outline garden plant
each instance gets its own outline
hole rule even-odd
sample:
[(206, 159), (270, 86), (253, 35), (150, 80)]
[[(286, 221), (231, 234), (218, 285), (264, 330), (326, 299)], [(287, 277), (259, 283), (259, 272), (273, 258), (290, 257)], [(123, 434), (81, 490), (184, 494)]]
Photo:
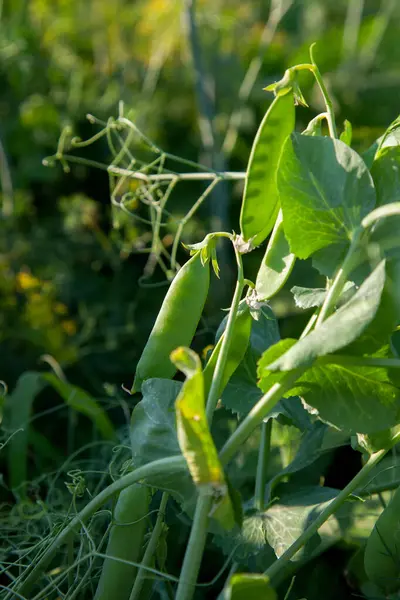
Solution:
[[(25, 373), (12, 393), (4, 395), (4, 428), (12, 433), (3, 448), (8, 460), (8, 487), (14, 491), (18, 503), (6, 513), (12, 527), (26, 523), (18, 540), (8, 531), (9, 544), (2, 554), (3, 573), (1, 598), (92, 598), (99, 600), (144, 600), (148, 598), (295, 599), (297, 574), (338, 543), (349, 549), (346, 577), (355, 591), (366, 598), (395, 598), (400, 586), (400, 479), (396, 449), (400, 439), (400, 122), (395, 120), (377, 141), (361, 155), (352, 148), (352, 126), (347, 120), (339, 133), (330, 96), (310, 48), (310, 62), (291, 66), (280, 81), (266, 88), (275, 95), (254, 139), (246, 173), (221, 172), (163, 153), (135, 127), (122, 108), (92, 139), (83, 142), (64, 129), (56, 154), (45, 162), (50, 165), (80, 160), (72, 153), (106, 135), (115, 148), (113, 164), (108, 168), (115, 218), (142, 218), (136, 211), (138, 198), (149, 211), (153, 237), (148, 272), (159, 265), (171, 283), (138, 364), (132, 366), (132, 384), (125, 392), (124, 402), (130, 418), (129, 437), (118, 444), (113, 422), (98, 401), (68, 382), (55, 364), (53, 373)], [(71, 470), (65, 491), (72, 501), (55, 522), (27, 485), (27, 435), (17, 433), (30, 416), (33, 399), (48, 384), (58, 391), (72, 411), (89, 416), (97, 432), (115, 451), (108, 470), (96, 479), (82, 470)], [(212, 231), (196, 244), (186, 245), (187, 262), (179, 266), (181, 231), (218, 185), (243, 180), (244, 185), (238, 232)], [(200, 355), (190, 348), (202, 317), (212, 281), (225, 275), (219, 251), (229, 243), (238, 268), (233, 297), (216, 334), (215, 344)], [(297, 261), (309, 259), (326, 287), (306, 288), (301, 280), (291, 289), (296, 306), (310, 318), (298, 338), (281, 338), (272, 300), (287, 281)], [(171, 194), (186, 181), (206, 182), (208, 186), (176, 228), (170, 251), (163, 246), (160, 235)], [(331, 453), (348, 446), (359, 456), (360, 470), (340, 489), (325, 485), (320, 467)], [(305, 71), (315, 78), (326, 107), (302, 133), (296, 131), (296, 106), (307, 104), (299, 86)], [(246, 276), (246, 256), (267, 242), (254, 282)], [(219, 566), (212, 580), (201, 576), (207, 556)], [(129, 151), (135, 139), (144, 151), (140, 160)], [(129, 169), (118, 164), (129, 156)]]

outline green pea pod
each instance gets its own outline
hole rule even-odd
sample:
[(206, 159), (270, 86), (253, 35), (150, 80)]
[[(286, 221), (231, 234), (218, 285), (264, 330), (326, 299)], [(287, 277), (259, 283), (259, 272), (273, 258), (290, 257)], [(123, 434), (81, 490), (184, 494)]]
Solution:
[(364, 557), (364, 561), (365, 571), (370, 581), (376, 584), (387, 594), (400, 589), (400, 486), (396, 491), (390, 502), (379, 517), (367, 541)]
[(290, 252), (289, 245), (285, 236), (283, 226), (282, 211), (280, 211), (259, 270), (257, 276), (255, 289), (259, 300), (265, 301), (272, 297), (280, 290), (287, 280), (293, 268), (296, 259), (295, 255)]
[[(134, 484), (120, 492), (115, 508), (113, 518), (115, 522), (111, 528), (106, 553), (107, 555), (136, 563), (140, 561), (143, 548), (144, 537), (147, 529), (147, 522), (146, 515), (148, 514), (151, 495), (148, 487), (140, 484)], [(137, 572), (137, 567), (107, 557), (104, 561), (102, 570), (95, 596), (95, 600), (129, 600)]]
[(165, 297), (155, 323), (137, 366), (132, 392), (140, 392), (142, 383), (149, 378), (161, 378), (172, 379), (176, 372), (176, 368), (170, 359), (171, 352), (179, 346), (190, 346), (202, 313), (208, 293), (210, 277), (209, 261), (204, 266), (201, 261), (200, 251), (186, 262), (174, 279)]
[(279, 210), (279, 197), (277, 188), (276, 175), (283, 145), (286, 139), (294, 129), (295, 121), (295, 107), (292, 93), (288, 93), (275, 98), (261, 123), (253, 143), (248, 166), (240, 218), (241, 235), (246, 242), (251, 241), (253, 247), (261, 244), (272, 230)]
[[(244, 357), (249, 343), (252, 323), (252, 318), (248, 306), (240, 311), (236, 317), (233, 328), (233, 334), (224, 371), (219, 390), (219, 395), (221, 395), (234, 372), (242, 361)], [(224, 338), (224, 333), (222, 333), (210, 357), (204, 370), (204, 381), (205, 397), (207, 398), (218, 358)]]

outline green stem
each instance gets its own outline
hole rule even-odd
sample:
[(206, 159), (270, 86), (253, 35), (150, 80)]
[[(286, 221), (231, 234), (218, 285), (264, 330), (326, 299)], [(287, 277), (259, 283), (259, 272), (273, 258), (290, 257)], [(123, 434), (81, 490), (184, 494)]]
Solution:
[(306, 368), (301, 368), (289, 372), (283, 376), (281, 382), (273, 384), (268, 392), (260, 399), (226, 442), (219, 454), (220, 460), (223, 466), (227, 464), (254, 430), (274, 407), (286, 391), (290, 389), (298, 378), (305, 372)]
[(345, 284), (354, 266), (354, 257), (358, 248), (361, 236), (363, 232), (362, 228), (359, 228), (354, 231), (350, 247), (341, 267), (337, 273), (332, 285), (329, 290), (321, 309), (315, 327), (318, 328), (322, 323), (331, 313), (339, 298)]
[(207, 527), (208, 517), (213, 500), (212, 495), (202, 495), (198, 499), (187, 548), (185, 554), (176, 594), (175, 600), (190, 600), (193, 596), (203, 554), (207, 535)]
[(255, 506), (259, 511), (263, 511), (265, 507), (265, 491), (267, 480), (267, 471), (269, 464), (271, 445), (271, 438), (273, 419), (269, 419), (267, 422), (263, 422), (261, 426), (261, 436), (258, 459), (256, 476), (255, 497)]
[(318, 67), (314, 59), (313, 51), (315, 46), (315, 43), (310, 46), (310, 53), (311, 61), (313, 66), (312, 71), (317, 82), (319, 86), (324, 99), (327, 111), (327, 119), (330, 137), (334, 139), (338, 138), (334, 112), (333, 108), (333, 104)]
[(183, 456), (165, 458), (151, 462), (122, 477), (104, 489), (85, 506), (54, 539), (43, 555), (35, 564), (31, 570), (27, 569), (27, 576), (21, 585), (17, 590), (21, 595), (28, 595), (33, 585), (55, 555), (62, 544), (66, 543), (70, 535), (78, 531), (83, 523), (86, 521), (117, 493), (129, 486), (139, 481), (155, 475), (159, 476), (164, 474), (169, 476), (171, 473), (185, 471), (186, 467), (186, 462)]
[(234, 324), (237, 314), (239, 305), (245, 284), (243, 273), (243, 267), (241, 254), (235, 248), (235, 252), (238, 269), (238, 276), (234, 294), (228, 317), (226, 328), (224, 334), (220, 352), (216, 364), (208, 396), (206, 409), (208, 422), (211, 424), (220, 393), (220, 387), (234, 331)]
[(349, 483), (328, 505), (318, 516), (313, 522), (296, 540), (277, 561), (276, 561), (266, 570), (265, 574), (271, 579), (277, 575), (281, 570), (286, 568), (295, 554), (316, 534), (321, 526), (333, 515), (368, 476), (371, 471), (380, 461), (385, 456), (389, 449), (383, 449), (375, 453), (371, 454), (368, 460), (363, 467)]
[(129, 600), (140, 600), (140, 596), (147, 572), (147, 567), (149, 567), (156, 551), (160, 535), (161, 535), (162, 531), (166, 508), (169, 496), (168, 492), (164, 492), (161, 499), (157, 519), (140, 566)]
[[(211, 494), (204, 494), (199, 496), (196, 506), (194, 518), (183, 563), (175, 600), (191, 600), (194, 592), (206, 540), (209, 514), (213, 499)], [(235, 254), (238, 270), (237, 282), (221, 347), (209, 391), (206, 410), (208, 422), (211, 426), (213, 416), (219, 397), (220, 386), (224, 371), (232, 338), (234, 324), (244, 287), (244, 280), (242, 258), (234, 243)]]

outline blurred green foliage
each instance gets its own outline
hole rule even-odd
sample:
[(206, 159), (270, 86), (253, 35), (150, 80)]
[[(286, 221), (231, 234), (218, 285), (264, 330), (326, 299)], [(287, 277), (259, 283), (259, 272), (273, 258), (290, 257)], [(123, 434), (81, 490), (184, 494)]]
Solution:
[[(98, 132), (98, 124), (118, 114), (119, 101), (142, 132), (167, 152), (217, 168), (245, 171), (255, 130), (272, 99), (262, 88), (281, 78), (287, 67), (307, 60), (310, 43), (317, 41), (316, 58), (333, 98), (339, 128), (346, 117), (352, 123), (355, 149), (365, 149), (399, 113), (400, 57), (400, 6), (397, 0), (197, 0), (196, 18), (200, 56), (196, 54), (183, 0), (1, 0), (0, 5), (0, 177), (1, 181), (0, 280), (0, 377), (11, 390), (24, 370), (40, 370), (43, 354), (60, 364), (70, 381), (106, 400), (107, 406), (130, 413), (119, 386), (132, 383), (135, 366), (167, 288), (141, 286), (152, 238), (151, 226), (111, 207), (108, 173), (83, 163), (71, 164), (67, 174), (58, 162), (53, 169), (43, 166), (42, 159), (55, 153), (61, 131), (66, 127), (83, 140)], [(32, 433), (31, 478), (61, 463), (62, 454), (93, 440), (93, 431), (88, 427), (77, 430), (75, 416), (70, 414), (69, 431), (76, 428), (78, 440), (67, 439), (64, 415), (41, 420)], [(238, 229), (242, 182), (229, 186), (225, 212), (221, 211), (223, 195), (212, 195), (185, 228), (183, 242), (197, 242), (218, 222), (229, 230)], [(351, 597), (339, 575), (347, 554), (324, 556), (310, 572), (306, 566), (289, 598), (304, 596), (316, 600), (330, 576), (329, 597)], [(288, 282), (272, 306), (279, 319), (282, 337), (297, 336), (309, 315), (299, 315), (289, 291), (294, 284), (320, 285), (307, 260), (298, 262)], [(233, 262), (229, 256), (194, 345), (199, 352), (211, 342), (231, 293)], [(161, 237), (164, 248), (170, 248), (177, 223), (205, 189), (191, 182), (172, 196), (174, 217)], [(310, 75), (301, 76), (301, 87), (310, 108), (297, 107), (297, 128), (301, 131), (324, 105)], [(76, 153), (106, 167), (114, 160), (106, 139), (102, 138), (95, 144)], [(273, 459), (285, 463), (299, 440), (278, 430)], [(213, 144), (207, 145), (204, 133), (204, 111), (198, 89), (199, 80), (206, 92), (206, 107), (212, 127)], [(264, 248), (244, 257), (247, 277), (254, 279)], [(245, 483), (251, 469), (238, 462), (232, 475)], [(188, 531), (178, 516), (172, 526), (173, 535), (182, 540)], [(38, 411), (54, 406), (54, 396), (40, 397)], [(212, 561), (203, 566), (202, 581), (216, 574)], [(226, 420), (216, 416), (217, 433), (226, 438)], [(109, 457), (90, 455), (99, 470), (103, 469)], [(9, 525), (11, 532), (19, 530), (20, 518), (15, 507), (16, 520)], [(334, 485), (343, 473), (329, 474), (328, 485)], [(166, 282), (165, 274), (158, 268), (154, 280)], [(132, 205), (134, 215), (142, 216), (142, 206)], [(250, 459), (255, 462), (257, 439), (253, 439), (254, 451)], [(39, 498), (39, 491), (32, 488), (31, 497)], [(85, 119), (88, 112), (100, 121)], [(188, 256), (181, 248), (179, 258)]]

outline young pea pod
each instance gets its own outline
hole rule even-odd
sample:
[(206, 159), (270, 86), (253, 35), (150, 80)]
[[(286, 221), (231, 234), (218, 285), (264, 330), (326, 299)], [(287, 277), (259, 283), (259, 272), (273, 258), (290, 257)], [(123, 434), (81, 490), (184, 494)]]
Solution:
[[(242, 361), (244, 357), (249, 343), (252, 323), (252, 318), (247, 304), (244, 309), (240, 310), (236, 317), (233, 327), (233, 333), (231, 343), (229, 348), (228, 355), (219, 389), (219, 395), (221, 395), (234, 372)], [(222, 333), (207, 363), (203, 373), (204, 379), (205, 398), (207, 398), (209, 391), (224, 337), (224, 333)]]
[(293, 268), (296, 259), (295, 255), (290, 252), (289, 246), (283, 228), (282, 211), (280, 211), (272, 234), (270, 239), (257, 276), (255, 289), (259, 299), (263, 301), (268, 300), (280, 290), (287, 280)]
[(172, 379), (176, 372), (176, 368), (170, 359), (171, 351), (180, 346), (190, 346), (202, 313), (208, 293), (210, 277), (209, 261), (202, 265), (200, 251), (186, 262), (174, 279), (165, 297), (155, 323), (137, 366), (132, 392), (140, 392), (142, 383), (149, 378), (161, 378)]
[(277, 187), (276, 175), (283, 145), (286, 139), (294, 129), (295, 121), (295, 113), (293, 93), (289, 92), (284, 95), (278, 95), (274, 100), (261, 123), (253, 144), (248, 166), (240, 218), (241, 236), (245, 242), (250, 242), (253, 247), (261, 244), (272, 230), (279, 210), (279, 199)]
[(365, 571), (370, 581), (374, 583), (387, 594), (400, 589), (400, 486), (396, 491), (390, 502), (379, 517), (367, 541), (364, 557), (364, 561)]
[[(148, 487), (140, 484), (134, 484), (120, 492), (115, 508), (113, 518), (115, 522), (111, 528), (106, 552), (108, 556), (138, 563), (142, 555), (144, 538), (147, 526), (146, 516), (149, 512), (150, 492)], [(129, 600), (137, 572), (137, 567), (107, 557), (104, 561), (102, 570), (95, 596), (95, 600)]]

